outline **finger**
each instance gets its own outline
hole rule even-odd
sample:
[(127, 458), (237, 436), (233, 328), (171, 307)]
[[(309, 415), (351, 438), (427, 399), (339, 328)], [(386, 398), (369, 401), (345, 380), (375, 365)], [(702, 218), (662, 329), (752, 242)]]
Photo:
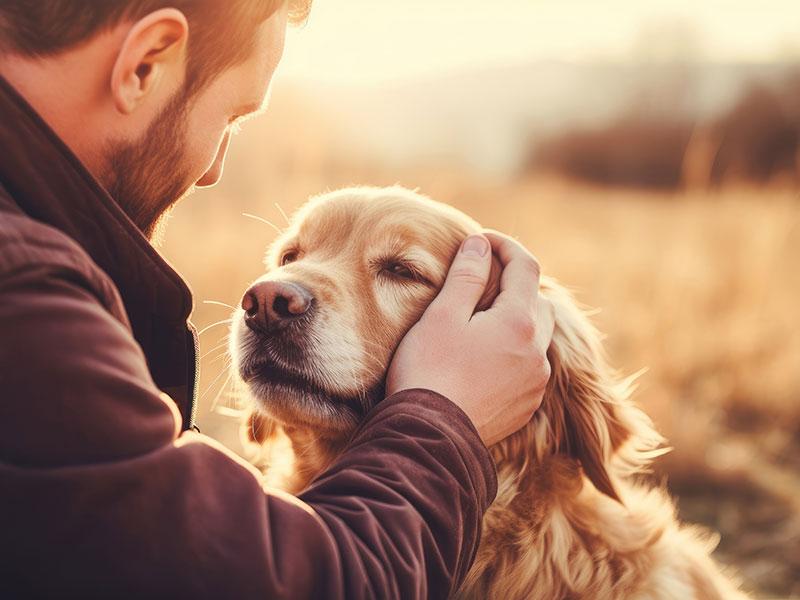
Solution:
[(467, 322), (474, 312), (475, 308), (483, 293), (488, 280), (491, 263), (490, 243), (483, 235), (475, 234), (466, 238), (455, 257), (451, 265), (443, 287), (430, 306), (435, 310), (443, 310), (459, 321)]
[(551, 343), (555, 327), (555, 308), (552, 302), (548, 299), (540, 296), (537, 303), (537, 309), (535, 315), (535, 344), (537, 348), (545, 354)]
[(500, 280), (500, 293), (492, 306), (496, 307), (505, 304), (510, 304), (518, 306), (522, 304), (530, 309), (536, 309), (540, 279), (540, 268), (538, 260), (516, 240), (504, 234), (491, 230), (485, 230), (484, 234), (491, 244), (493, 252), (498, 258), (503, 266), (503, 270)]

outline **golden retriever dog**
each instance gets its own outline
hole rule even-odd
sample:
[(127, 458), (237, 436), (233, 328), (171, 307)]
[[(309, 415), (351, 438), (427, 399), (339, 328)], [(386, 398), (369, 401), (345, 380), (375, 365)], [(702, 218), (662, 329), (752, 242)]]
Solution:
[[(699, 600), (745, 598), (710, 558), (713, 537), (677, 521), (675, 507), (663, 488), (648, 483), (640, 475), (665, 449), (649, 418), (630, 401), (631, 381), (618, 376), (607, 364), (599, 334), (563, 286), (542, 277), (541, 292), (555, 307), (555, 331), (548, 355), (553, 372), (541, 407), (523, 429), (490, 448), (498, 473), (498, 494), (484, 518), (482, 538), (476, 560), (457, 596), (475, 598), (549, 600), (570, 598)], [(449, 266), (464, 237), (481, 229), (478, 223), (457, 210), (398, 187), (385, 189), (356, 188), (325, 194), (306, 203), (268, 253), (266, 274), (247, 291), (232, 324), (231, 349), (235, 368), (254, 402), (245, 427), (250, 441), (260, 446), (262, 463), (274, 483), (282, 470), (284, 488), (295, 493), (303, 489), (335, 459), (370, 408), (382, 399), (387, 366), (396, 347), (442, 286)], [(488, 288), (477, 310), (487, 309), (498, 292), (500, 265), (495, 259)]]

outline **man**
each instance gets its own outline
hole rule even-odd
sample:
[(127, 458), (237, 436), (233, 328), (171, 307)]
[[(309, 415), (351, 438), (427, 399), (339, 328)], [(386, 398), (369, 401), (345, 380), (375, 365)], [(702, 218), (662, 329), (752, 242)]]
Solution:
[[(545, 353), (553, 327), (550, 311), (537, 300), (538, 268), (534, 259), (510, 239), (494, 234), (469, 237), (454, 263), (442, 293), (400, 346), (392, 366), (392, 392), (370, 415), (341, 459), (299, 498), (263, 490), (253, 469), (211, 440), (193, 431), (197, 353), (196, 338), (187, 320), (193, 304), (187, 287), (148, 243), (166, 210), (191, 187), (213, 185), (220, 177), (233, 123), (260, 108), (282, 53), (287, 20), (301, 17), (308, 7), (279, 0), (5, 0), (0, 3), (0, 273), (0, 596), (207, 597), (444, 597), (461, 582), (475, 553), (482, 515), (496, 493), (494, 468), (485, 447), (522, 427), (539, 404), (549, 374)], [(506, 268), (492, 320), (459, 322), (450, 316), (476, 304), (489, 275), (489, 241)]]

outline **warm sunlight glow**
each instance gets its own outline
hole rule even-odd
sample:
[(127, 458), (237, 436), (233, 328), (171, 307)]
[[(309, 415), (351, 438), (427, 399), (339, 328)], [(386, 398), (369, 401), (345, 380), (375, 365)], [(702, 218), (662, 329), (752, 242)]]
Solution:
[(795, 0), (734, 1), (716, 0), (660, 0), (643, 2), (639, 0), (434, 0), (405, 0), (401, 3), (371, 0), (317, 0), (308, 25), (291, 34), (283, 69), (285, 77), (328, 80), (340, 83), (367, 83), (405, 78), (464, 67), (480, 67), (547, 59), (577, 61), (684, 58), (728, 62), (760, 62), (800, 56), (800, 4)]

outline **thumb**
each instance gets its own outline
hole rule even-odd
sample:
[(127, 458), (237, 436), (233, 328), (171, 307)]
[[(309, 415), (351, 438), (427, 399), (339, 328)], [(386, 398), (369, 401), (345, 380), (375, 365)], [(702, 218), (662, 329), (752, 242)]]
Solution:
[(469, 321), (474, 312), (477, 304), (481, 298), (487, 284), (491, 265), (491, 247), (487, 238), (480, 234), (468, 236), (462, 244), (450, 268), (445, 282), (439, 294), (433, 302), (460, 321)]

